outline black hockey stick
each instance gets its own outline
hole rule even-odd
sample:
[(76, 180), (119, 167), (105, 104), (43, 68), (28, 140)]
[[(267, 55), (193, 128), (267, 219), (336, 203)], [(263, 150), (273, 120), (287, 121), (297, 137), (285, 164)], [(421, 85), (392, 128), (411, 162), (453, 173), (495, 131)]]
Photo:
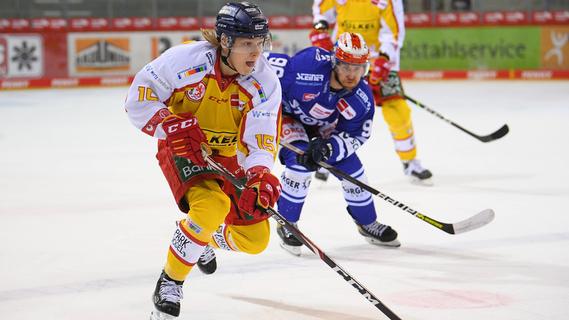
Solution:
[[(328, 170), (333, 174), (352, 183), (377, 196), (398, 208), (413, 215), (431, 225), (450, 234), (459, 234), (479, 228), (491, 222), (494, 218), (494, 211), (491, 209), (486, 209), (469, 218), (459, 222), (453, 223), (446, 223), (438, 221), (421, 213), (401, 202), (379, 191), (344, 172), (327, 163), (321, 161), (317, 164)], [(289, 143), (281, 141), (280, 144), (290, 150), (298, 154), (303, 154), (304, 151)]]
[[(270, 207), (266, 209), (266, 213), (272, 217), (278, 223), (286, 228), (307, 247), (333, 270), (352, 286), (371, 303), (391, 320), (400, 320), (402, 319), (398, 316), (385, 305), (372, 293), (333, 260), (319, 248), (306, 236), (299, 230), (285, 219), (277, 210)], [(208, 164), (231, 182), (237, 188), (241, 190), (245, 189), (244, 183), (233, 176), (226, 168), (209, 157), (205, 157)]]
[(446, 118), (436, 111), (428, 107), (414, 99), (406, 95), (405, 94), (405, 98), (419, 107), (425, 110), (457, 128), (469, 135), (485, 143), (499, 139), (506, 135), (509, 131), (509, 128), (507, 124), (505, 124), (500, 128), (496, 131), (488, 135), (482, 136), (476, 134), (464, 128), (450, 120)]

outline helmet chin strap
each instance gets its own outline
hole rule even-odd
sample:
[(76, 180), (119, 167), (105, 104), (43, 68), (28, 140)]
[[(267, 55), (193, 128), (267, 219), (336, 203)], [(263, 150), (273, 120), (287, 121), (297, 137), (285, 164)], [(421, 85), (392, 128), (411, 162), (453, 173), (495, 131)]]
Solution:
[(224, 56), (222, 53), (220, 56), (222, 62), (232, 70), (238, 73), (239, 73), (234, 66), (232, 66), (228, 60), (229, 57), (231, 53), (231, 48), (227, 49), (229, 50), (227, 56)]
[[(222, 62), (228, 67), (232, 70), (238, 73), (239, 73), (236, 69), (228, 60), (231, 53), (232, 49), (231, 49), (233, 42), (232, 38), (227, 37), (229, 36), (223, 35), (225, 38), (227, 46), (228, 51), (227, 56), (224, 56), (221, 52), (220, 57)], [(223, 49), (223, 44), (222, 47)]]

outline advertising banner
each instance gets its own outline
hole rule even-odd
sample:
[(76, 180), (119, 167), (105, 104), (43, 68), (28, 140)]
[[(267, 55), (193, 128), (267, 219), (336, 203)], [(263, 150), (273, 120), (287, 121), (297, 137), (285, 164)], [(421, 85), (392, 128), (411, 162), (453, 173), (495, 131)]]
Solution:
[[(189, 40), (201, 40), (201, 35), (198, 30), (176, 31), (119, 31), (8, 33), (0, 33), (0, 89), (13, 89), (37, 87), (66, 87), (90, 85), (126, 85), (141, 68), (168, 49)], [(415, 28), (407, 30), (405, 43), (401, 53), (401, 74), (403, 78), (430, 80), (437, 79), (569, 79), (569, 25), (524, 26), (513, 26), (485, 26), (434, 28)], [(273, 29), (273, 51), (292, 55), (310, 45), (308, 38), (309, 29), (291, 29)]]
[(0, 35), (0, 77), (7, 78), (40, 77), (44, 75), (44, 52), (42, 38), (38, 35)]
[(554, 70), (569, 70), (569, 27), (565, 26), (565, 27), (560, 26), (558, 27), (545, 27), (541, 28), (541, 66), (544, 68)]
[(411, 29), (407, 31), (405, 42), (401, 54), (401, 68), (405, 70), (484, 70), (507, 69), (540, 69), (541, 27), (525, 26), (522, 27), (511, 27), (441, 28)]

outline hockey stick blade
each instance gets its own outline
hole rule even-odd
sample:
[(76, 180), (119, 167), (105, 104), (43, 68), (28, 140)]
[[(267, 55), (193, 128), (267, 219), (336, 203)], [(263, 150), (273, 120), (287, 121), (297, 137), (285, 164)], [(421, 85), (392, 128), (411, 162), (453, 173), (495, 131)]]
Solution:
[[(263, 210), (278, 223), (286, 228), (298, 239), (343, 279), (347, 282), (361, 294), (365, 299), (371, 303), (380, 311), (391, 320), (402, 320), (378, 298), (357, 280), (353, 277), (339, 265), (299, 230), (289, 222), (276, 210), (270, 207)], [(245, 189), (244, 183), (236, 178), (236, 177), (223, 166), (208, 156), (204, 152), (204, 157), (209, 166), (211, 167), (228, 180), (237, 188), (241, 190)]]
[(467, 134), (484, 143), (493, 141), (501, 138), (505, 136), (509, 132), (509, 128), (507, 124), (505, 124), (495, 132), (491, 134), (483, 136), (478, 135), (466, 129), (449, 119), (448, 119), (441, 114), (409, 96), (405, 95), (405, 99), (411, 102), (417, 106), (436, 116), (437, 117), (442, 120), (457, 128)]
[(473, 216), (462, 221), (458, 222), (452, 224), (452, 234), (458, 234), (474, 230), (484, 226), (490, 223), (494, 219), (495, 215), (494, 211), (491, 209), (486, 209)]
[[(494, 213), (491, 209), (487, 209), (465, 220), (455, 223), (447, 223), (441, 222), (421, 213), (400, 201), (397, 200), (357, 179), (337, 168), (327, 163), (320, 161), (318, 165), (328, 170), (334, 175), (352, 183), (400, 209), (433, 226), (441, 230), (450, 234), (457, 234), (473, 230), (481, 227), (491, 222), (494, 217)], [(281, 145), (297, 154), (303, 154), (304, 151), (289, 143), (281, 141)]]
[(503, 137), (509, 132), (509, 128), (507, 124), (504, 124), (503, 126), (493, 133), (485, 136), (477, 136), (478, 139), (483, 142), (488, 142), (493, 141), (499, 139)]

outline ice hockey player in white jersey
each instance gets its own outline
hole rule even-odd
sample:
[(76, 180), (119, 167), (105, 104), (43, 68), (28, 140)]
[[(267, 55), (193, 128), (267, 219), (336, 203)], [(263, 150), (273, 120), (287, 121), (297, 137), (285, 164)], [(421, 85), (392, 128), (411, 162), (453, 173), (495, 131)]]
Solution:
[[(198, 41), (175, 46), (147, 65), (137, 74), (130, 88), (126, 102), (127, 113), (132, 123), (143, 132), (158, 139), (157, 159), (177, 204), (186, 217), (178, 222), (168, 249), (166, 262), (155, 288), (153, 299), (155, 309), (150, 316), (152, 320), (169, 319), (179, 316), (184, 282), (196, 263), (206, 274), (215, 271), (214, 248), (256, 254), (261, 252), (268, 246), (270, 230), (264, 208), (274, 205), (280, 194), (280, 180), (269, 172), (275, 162), (281, 118), (281, 85), (262, 53), (270, 44), (268, 21), (257, 6), (245, 2), (229, 3), (222, 7), (217, 16), (215, 30), (202, 30), (207, 41)], [(204, 151), (238, 178), (246, 181), (244, 190), (238, 193), (234, 185), (209, 166), (204, 155)]]

